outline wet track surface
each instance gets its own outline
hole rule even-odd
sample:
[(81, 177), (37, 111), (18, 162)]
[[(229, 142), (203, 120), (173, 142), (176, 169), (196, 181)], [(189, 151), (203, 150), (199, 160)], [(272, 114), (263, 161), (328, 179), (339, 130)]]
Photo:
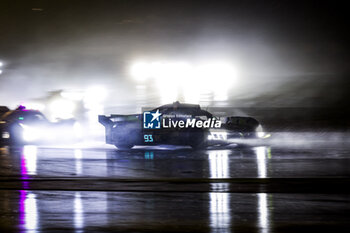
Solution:
[(196, 151), (186, 148), (136, 148), (129, 151), (122, 151), (106, 146), (81, 149), (27, 146), (20, 148), (2, 147), (0, 159), (0, 220), (1, 232), (44, 232), (48, 231), (65, 232), (256, 232), (349, 232), (350, 228), (350, 147), (344, 144), (338, 145), (323, 143), (317, 145), (305, 146), (256, 146), (216, 148)]

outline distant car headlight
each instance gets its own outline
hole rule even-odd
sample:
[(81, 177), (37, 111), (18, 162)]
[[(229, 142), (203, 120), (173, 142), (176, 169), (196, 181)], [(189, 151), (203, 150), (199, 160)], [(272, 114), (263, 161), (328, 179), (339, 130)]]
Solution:
[(208, 140), (227, 140), (227, 132), (223, 131), (210, 131), (210, 134), (208, 136)]
[(257, 137), (262, 138), (268, 138), (272, 135), (271, 134), (264, 132), (264, 131), (261, 125), (259, 125), (256, 129), (256, 131)]
[(265, 132), (264, 134), (263, 129), (261, 125), (259, 125), (256, 129), (257, 136), (260, 138), (263, 138), (265, 136)]
[(10, 133), (6, 131), (2, 133), (2, 138), (5, 139), (9, 139), (10, 137)]

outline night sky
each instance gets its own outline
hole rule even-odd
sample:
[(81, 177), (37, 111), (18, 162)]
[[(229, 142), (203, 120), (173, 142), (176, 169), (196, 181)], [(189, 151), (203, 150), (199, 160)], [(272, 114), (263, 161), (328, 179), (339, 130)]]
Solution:
[[(241, 86), (233, 96), (232, 105), (249, 106), (315, 106), (319, 107), (346, 106), (348, 101), (349, 74), (348, 29), (349, 28), (347, 7), (343, 3), (334, 1), (178, 1), (62, 1), (0, 0), (0, 60), (4, 63), (3, 72), (0, 76), (0, 104), (4, 105), (20, 100), (44, 96), (47, 91), (58, 89), (76, 89), (95, 83), (108, 85), (117, 89), (121, 99), (127, 101), (127, 88), (132, 89), (133, 85), (129, 80), (128, 68), (135, 59), (182, 60), (196, 61), (208, 58), (222, 58), (234, 61), (240, 72)], [(24, 89), (19, 93), (18, 88)]]

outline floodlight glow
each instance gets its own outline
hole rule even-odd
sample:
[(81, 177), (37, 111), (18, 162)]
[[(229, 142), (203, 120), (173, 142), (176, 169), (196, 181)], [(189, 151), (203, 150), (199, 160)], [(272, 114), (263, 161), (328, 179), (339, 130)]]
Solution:
[(96, 120), (96, 116), (104, 113), (104, 102), (107, 96), (107, 89), (102, 86), (96, 85), (98, 86), (93, 86), (88, 88), (85, 93), (84, 100), (84, 107), (88, 110), (86, 115), (88, 120), (90, 130), (100, 130), (101, 126)]
[(200, 91), (197, 89), (193, 89), (191, 88), (192, 84), (190, 87), (185, 87), (184, 90), (184, 98), (185, 102), (190, 103), (199, 103), (200, 99)]
[(84, 95), (84, 93), (80, 92), (63, 92), (59, 94), (64, 98), (75, 101), (79, 101), (83, 99)]
[(75, 137), (80, 138), (82, 137), (82, 127), (80, 123), (79, 122), (75, 122), (73, 126), (73, 129)]
[(184, 62), (178, 62), (168, 63), (154, 62), (150, 64), (151, 75), (150, 77), (154, 78), (157, 86), (159, 90), (162, 103), (167, 103), (172, 102), (177, 100), (179, 96), (179, 92), (180, 92), (185, 81), (189, 76), (191, 70), (191, 66)]
[(142, 62), (141, 62), (134, 64), (131, 68), (131, 74), (135, 79), (139, 81), (143, 81), (147, 79), (147, 78), (151, 76), (152, 72), (151, 68), (149, 64)]
[(0, 70), (0, 74), (2, 74), (2, 72), (4, 71)]
[(26, 103), (25, 105), (27, 109), (32, 109), (42, 111), (45, 109), (45, 105), (44, 104), (32, 102), (33, 103)]
[(215, 101), (224, 101), (228, 99), (229, 90), (236, 80), (237, 76), (237, 71), (231, 63), (223, 61), (208, 62), (200, 64), (191, 64), (184, 62), (157, 62), (138, 62), (131, 66), (131, 74), (136, 81), (143, 82), (148, 79), (152, 79), (151, 83), (155, 83), (159, 91), (162, 102), (169, 102), (176, 101), (179, 97), (182, 94), (186, 102), (198, 103), (202, 98), (200, 97), (210, 94)]
[(175, 101), (178, 97), (178, 95), (177, 88), (171, 87), (166, 87), (166, 85), (162, 85), (163, 87), (164, 88), (160, 88), (160, 93), (161, 103), (164, 104)]
[(205, 91), (211, 91), (214, 96), (214, 100), (219, 101), (223, 101), (227, 100), (228, 96), (228, 91), (230, 87), (231, 87), (235, 80), (237, 75), (236, 71), (232, 65), (228, 63), (224, 62), (208, 62), (197, 67), (195, 72), (195, 76), (196, 76), (202, 92)]
[(74, 114), (73, 114), (76, 107), (74, 103), (72, 101), (63, 99), (56, 99), (51, 103), (50, 108), (51, 111), (54, 119), (66, 119), (73, 118), (74, 116)]
[[(104, 87), (100, 86), (92, 86), (87, 89), (85, 93), (84, 101), (86, 105), (92, 105), (92, 106), (96, 105), (100, 105), (105, 99), (107, 96), (107, 91)], [(90, 106), (86, 106), (88, 107)]]
[(0, 67), (4, 66), (3, 65), (2, 61), (1, 63), (0, 61)]

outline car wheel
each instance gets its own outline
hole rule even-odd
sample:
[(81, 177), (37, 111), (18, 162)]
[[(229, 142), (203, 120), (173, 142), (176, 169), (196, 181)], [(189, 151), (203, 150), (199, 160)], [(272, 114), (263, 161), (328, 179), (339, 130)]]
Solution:
[(196, 131), (195, 135), (193, 135), (190, 141), (190, 145), (193, 149), (197, 150), (205, 148), (207, 146), (206, 143), (205, 137), (205, 133), (201, 131), (197, 132)]

